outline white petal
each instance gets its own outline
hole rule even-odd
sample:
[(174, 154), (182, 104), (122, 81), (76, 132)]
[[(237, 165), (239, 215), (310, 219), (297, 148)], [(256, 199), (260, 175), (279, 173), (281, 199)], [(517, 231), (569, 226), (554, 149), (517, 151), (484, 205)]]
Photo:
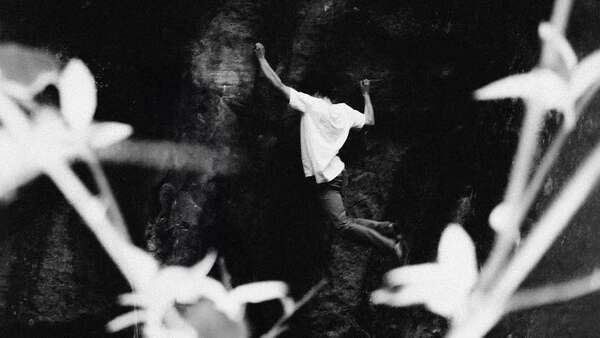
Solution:
[(425, 304), (432, 290), (429, 284), (424, 285), (413, 285), (405, 287), (399, 290), (383, 289), (376, 290), (371, 296), (371, 301), (375, 304), (386, 304), (392, 306), (407, 306), (421, 304)]
[(194, 289), (191, 289), (187, 286), (177, 291), (176, 300), (181, 303), (192, 303), (203, 297), (214, 302), (216, 304), (222, 301), (228, 302), (230, 298), (226, 289), (220, 282), (212, 278), (204, 276), (200, 279), (189, 279), (190, 286)]
[(493, 82), (475, 91), (475, 98), (479, 100), (491, 100), (511, 98), (522, 98), (531, 96), (532, 89), (537, 85), (539, 79), (529, 73), (512, 75)]
[(576, 55), (571, 46), (564, 36), (549, 23), (541, 23), (538, 28), (538, 33), (541, 39), (547, 44), (546, 46), (558, 54), (561, 59), (566, 67), (566, 73), (570, 72), (577, 63), (577, 59)]
[(144, 317), (144, 311), (135, 310), (137, 311), (132, 311), (119, 316), (110, 321), (107, 325), (108, 331), (113, 332), (119, 331), (128, 327), (142, 322)]
[(230, 297), (241, 303), (257, 303), (269, 300), (283, 298), (287, 296), (288, 291), (288, 287), (284, 282), (276, 281), (265, 281), (261, 282), (258, 282), (241, 285), (231, 290)]
[(190, 272), (192, 275), (192, 279), (200, 278), (207, 275), (210, 271), (216, 262), (217, 256), (216, 252), (211, 250), (206, 255), (202, 260), (190, 268)]
[(514, 75), (501, 79), (483, 87), (475, 92), (475, 97), (480, 100), (485, 100), (509, 98), (521, 98), (525, 100), (534, 100), (542, 109), (542, 113), (549, 109), (557, 109), (564, 112), (565, 107), (569, 105), (568, 86), (566, 81), (553, 71), (546, 69), (535, 69), (530, 72), (524, 74)]
[(92, 74), (83, 62), (77, 59), (73, 59), (67, 65), (61, 74), (58, 82), (61, 110), (64, 117), (71, 127), (77, 130), (85, 130), (90, 124), (96, 108), (97, 102), (97, 96), (95, 83)]
[(394, 269), (385, 274), (385, 283), (390, 286), (401, 286), (407, 284), (417, 284), (428, 283), (433, 278), (439, 275), (439, 264), (435, 263), (427, 263), (415, 265), (405, 266)]
[(425, 304), (428, 309), (433, 312), (447, 318), (453, 318), (463, 312), (460, 310), (466, 303), (468, 298), (469, 290), (464, 288), (464, 285), (460, 284), (456, 284), (448, 281), (443, 281), (435, 287), (431, 287), (424, 291), (426, 299)]
[(136, 292), (133, 293), (129, 293), (123, 294), (119, 296), (119, 304), (120, 304), (124, 306), (135, 306), (144, 307), (149, 305), (149, 300), (140, 293)]
[(475, 247), (470, 237), (459, 224), (450, 224), (442, 234), (438, 248), (438, 261), (442, 268), (442, 272), (450, 275), (441, 278), (448, 279), (455, 279), (466, 288), (470, 290), (477, 278), (477, 263), (475, 251)]
[(126, 124), (115, 122), (104, 122), (100, 123), (93, 123), (90, 128), (89, 142), (91, 147), (95, 149), (104, 148), (122, 141), (129, 137), (132, 134), (133, 130), (131, 126)]
[(475, 91), (475, 98), (479, 100), (494, 100), (512, 98), (519, 98), (528, 99), (535, 96), (537, 87), (546, 79), (541, 78), (538, 70), (534, 70), (530, 72), (522, 74), (511, 75), (491, 83)]
[(597, 84), (600, 79), (600, 50), (598, 50), (583, 59), (577, 66), (572, 73), (571, 79), (569, 84), (570, 86), (570, 96), (575, 100), (579, 99), (585, 92), (593, 87), (593, 85)]

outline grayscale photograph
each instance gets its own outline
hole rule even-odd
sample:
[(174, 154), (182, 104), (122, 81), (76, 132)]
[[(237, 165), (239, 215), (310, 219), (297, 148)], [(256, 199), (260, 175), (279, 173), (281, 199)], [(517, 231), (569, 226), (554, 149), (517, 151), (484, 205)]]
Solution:
[(600, 0), (170, 0), (145, 1), (69, 0), (2, 0), (0, 4), (0, 338), (600, 338)]

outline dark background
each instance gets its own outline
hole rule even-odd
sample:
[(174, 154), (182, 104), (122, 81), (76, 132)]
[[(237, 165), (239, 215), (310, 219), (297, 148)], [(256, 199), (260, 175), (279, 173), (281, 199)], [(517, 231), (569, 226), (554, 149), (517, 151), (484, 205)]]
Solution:
[[(527, 70), (536, 64), (539, 52), (537, 24), (550, 16), (551, 0), (462, 1), (272, 0), (246, 1), (56, 1), (4, 0), (0, 5), (0, 38), (47, 50), (63, 61), (77, 56), (91, 68), (99, 88), (98, 119), (127, 122), (135, 128), (134, 139), (167, 140), (200, 144), (219, 153), (222, 168), (206, 172), (181, 172), (159, 166), (153, 169), (111, 164), (106, 168), (136, 243), (154, 252), (164, 263), (189, 265), (197, 261), (209, 247), (216, 247), (224, 257), (235, 284), (266, 279), (285, 279), (298, 297), (324, 277), (330, 282), (293, 321), (287, 337), (442, 337), (446, 323), (418, 307), (396, 310), (369, 305), (368, 294), (378, 286), (383, 273), (399, 264), (392, 258), (336, 237), (315, 211), (311, 187), (302, 177), (299, 152), (298, 117), (258, 71), (252, 48), (257, 40), (266, 45), (267, 57), (285, 83), (310, 93), (320, 89), (360, 110), (362, 103), (357, 82), (363, 78), (377, 79), (371, 89), (378, 125), (366, 131), (353, 133), (341, 153), (349, 174), (345, 200), (351, 215), (397, 221), (411, 243), (410, 264), (433, 260), (440, 233), (448, 222), (460, 221), (476, 242), (480, 262), (485, 258), (493, 237), (486, 221), (490, 211), (501, 199), (516, 142), (523, 108), (516, 102), (477, 103), (472, 100), (472, 90), (508, 74)], [(23, 189), (12, 203), (1, 207), (0, 326), (4, 336), (104, 336), (103, 324), (123, 309), (115, 308), (114, 299), (128, 287), (91, 235), (49, 181), (42, 177)], [(596, 295), (576, 301), (513, 314), (501, 322), (489, 336), (507, 337), (594, 337), (600, 327), (596, 319), (600, 304)], [(528, 281), (529, 286), (564, 280), (590, 272), (598, 262), (596, 193)], [(597, 139), (599, 118), (592, 108), (582, 119), (535, 209), (541, 209)], [(600, 3), (594, 0), (576, 0), (567, 35), (580, 58), (600, 47)], [(249, 324), (257, 335), (269, 327), (280, 313), (276, 304), (250, 307)], [(547, 125), (555, 125), (558, 119), (552, 116)]]

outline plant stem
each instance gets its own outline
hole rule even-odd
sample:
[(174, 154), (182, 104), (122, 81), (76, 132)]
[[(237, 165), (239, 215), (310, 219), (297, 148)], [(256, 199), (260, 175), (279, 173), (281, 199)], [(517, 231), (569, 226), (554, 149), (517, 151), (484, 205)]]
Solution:
[[(542, 123), (543, 111), (540, 106), (531, 101), (526, 103), (526, 110), (523, 125), (521, 129), (519, 143), (517, 151), (509, 179), (509, 183), (505, 195), (503, 203), (507, 204), (510, 209), (520, 204), (520, 200), (526, 188), (535, 154), (538, 144), (538, 139)], [(518, 234), (518, 231), (512, 231), (512, 229), (518, 230), (519, 223), (508, 220), (507, 231), (503, 232), (498, 232), (491, 253), (482, 270), (478, 284), (482, 291), (490, 288), (492, 283), (498, 274), (505, 265), (517, 239), (513, 234)]]
[(545, 286), (536, 289), (517, 292), (512, 298), (508, 304), (506, 312), (514, 311), (554, 303), (566, 301), (593, 293), (600, 290), (600, 271), (596, 270), (587, 276), (559, 284)]
[(97, 157), (93, 152), (89, 150), (85, 152), (85, 159), (97, 185), (103, 199), (105, 199), (108, 204), (108, 212), (112, 222), (125, 240), (130, 241), (129, 233), (126, 226), (121, 212), (113, 193), (105, 173), (102, 168)]
[(116, 230), (114, 226), (107, 217), (106, 210), (101, 201), (91, 194), (67, 164), (59, 161), (53, 163), (47, 163), (45, 171), (54, 182), (69, 202), (73, 206), (95, 235), (100, 243), (115, 263), (122, 273), (134, 288), (138, 288), (146, 283), (140, 276), (135, 273), (139, 269), (140, 260), (144, 260), (146, 254), (127, 242)]
[[(522, 197), (519, 202), (514, 205), (513, 217), (509, 221), (508, 228), (519, 229), (520, 226), (531, 207), (550, 169), (558, 157), (559, 153), (569, 134), (567, 130), (561, 127), (555, 139), (541, 161), (539, 166), (529, 184), (525, 190)], [(501, 272), (505, 266), (508, 257), (514, 246), (514, 240), (499, 233), (497, 239), (485, 268), (484, 267), (485, 275), (482, 271), (482, 278), (480, 283), (486, 290), (490, 288), (492, 283)]]
[(523, 125), (520, 132), (520, 137), (516, 155), (509, 179), (509, 183), (505, 195), (504, 200), (508, 203), (513, 203), (519, 200), (526, 186), (530, 173), (533, 161), (538, 144), (538, 138), (544, 114), (543, 109), (533, 101), (528, 101), (526, 104), (526, 110)]
[(462, 323), (458, 323), (451, 331), (449, 337), (479, 337), (484, 335), (499, 319), (510, 297), (541, 258), (578, 210), (594, 187), (600, 173), (600, 146), (597, 146), (581, 167), (556, 199), (533, 228), (523, 245), (519, 248), (500, 276), (498, 281), (490, 291), (480, 296), (473, 305), (471, 315)]
[[(572, 0), (556, 0), (554, 4), (552, 15), (550, 19), (550, 23), (555, 29), (561, 33), (564, 33), (567, 25), (571, 9), (572, 9)], [(558, 60), (559, 56), (552, 49), (545, 45), (542, 48), (539, 64), (540, 67), (553, 69), (553, 66), (561, 61)]]

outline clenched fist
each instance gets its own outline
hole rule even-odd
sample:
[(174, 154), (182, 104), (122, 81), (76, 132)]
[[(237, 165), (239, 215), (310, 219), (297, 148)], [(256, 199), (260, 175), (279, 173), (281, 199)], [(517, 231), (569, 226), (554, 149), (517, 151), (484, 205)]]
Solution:
[(363, 94), (368, 94), (369, 92), (370, 86), (370, 82), (368, 79), (364, 79), (360, 81), (360, 84), (361, 90)]
[(257, 57), (258, 58), (260, 59), (265, 57), (265, 47), (259, 42), (255, 44), (255, 46), (254, 50)]

